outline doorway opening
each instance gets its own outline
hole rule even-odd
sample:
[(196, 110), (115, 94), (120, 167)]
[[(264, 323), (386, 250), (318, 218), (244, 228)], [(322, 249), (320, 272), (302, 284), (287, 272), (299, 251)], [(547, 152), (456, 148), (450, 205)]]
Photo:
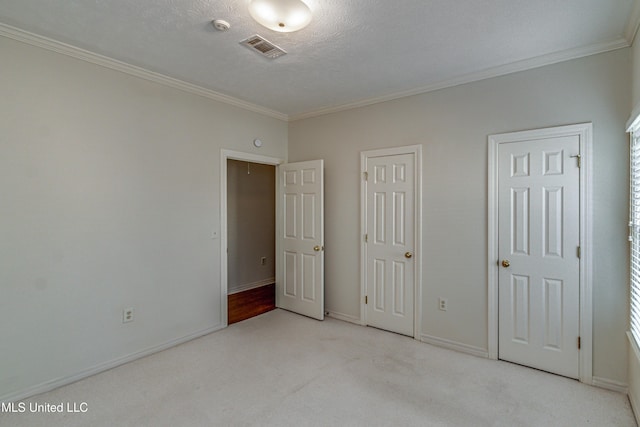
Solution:
[(232, 324), (275, 309), (275, 228), (276, 176), (275, 166), (231, 159), (227, 159), (227, 251), (228, 324)]
[(222, 150), (221, 159), (221, 321), (227, 325), (251, 318), (275, 308), (276, 234), (276, 167), (283, 160), (245, 153)]

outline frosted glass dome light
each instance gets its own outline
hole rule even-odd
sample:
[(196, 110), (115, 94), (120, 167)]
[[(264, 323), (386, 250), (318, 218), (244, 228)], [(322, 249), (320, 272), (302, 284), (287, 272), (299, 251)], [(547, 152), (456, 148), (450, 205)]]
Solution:
[(260, 24), (272, 30), (280, 32), (293, 32), (301, 29), (307, 26), (311, 20), (311, 11), (307, 5), (301, 0), (251, 0), (249, 7), (249, 11), (252, 17)]

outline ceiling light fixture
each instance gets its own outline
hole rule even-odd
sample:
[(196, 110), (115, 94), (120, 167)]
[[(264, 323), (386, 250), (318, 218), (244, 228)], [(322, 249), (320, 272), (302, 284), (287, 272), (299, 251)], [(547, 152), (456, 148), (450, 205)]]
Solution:
[(251, 0), (249, 7), (249, 11), (252, 17), (259, 23), (269, 29), (280, 32), (293, 32), (302, 29), (308, 25), (312, 17), (310, 8), (302, 0)]

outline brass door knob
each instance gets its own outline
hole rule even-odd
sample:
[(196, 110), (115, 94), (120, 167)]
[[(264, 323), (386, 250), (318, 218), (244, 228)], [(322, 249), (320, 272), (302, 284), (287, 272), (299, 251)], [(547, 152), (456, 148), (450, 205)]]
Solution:
[(510, 266), (510, 261), (508, 260), (502, 260), (501, 265), (506, 268)]
[(406, 252), (404, 255), (406, 259), (412, 258), (413, 254), (410, 252)]
[(317, 251), (321, 251), (322, 247), (318, 245), (314, 246), (314, 251), (319, 252)]

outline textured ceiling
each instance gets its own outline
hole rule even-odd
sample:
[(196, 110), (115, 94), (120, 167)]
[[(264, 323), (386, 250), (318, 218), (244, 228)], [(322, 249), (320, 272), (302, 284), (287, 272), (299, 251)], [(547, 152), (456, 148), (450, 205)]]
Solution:
[[(0, 23), (53, 39), (181, 80), (294, 117), (332, 108), (419, 91), (507, 65), (550, 55), (556, 58), (607, 49), (629, 39), (635, 0), (305, 0), (315, 14), (311, 24), (299, 32), (282, 34), (266, 29), (251, 19), (247, 8), (248, 0), (0, 0)], [(257, 33), (289, 52), (277, 60), (268, 60), (239, 45), (240, 40)], [(232, 26), (228, 32), (217, 32), (210, 23), (211, 19), (226, 19)]]

